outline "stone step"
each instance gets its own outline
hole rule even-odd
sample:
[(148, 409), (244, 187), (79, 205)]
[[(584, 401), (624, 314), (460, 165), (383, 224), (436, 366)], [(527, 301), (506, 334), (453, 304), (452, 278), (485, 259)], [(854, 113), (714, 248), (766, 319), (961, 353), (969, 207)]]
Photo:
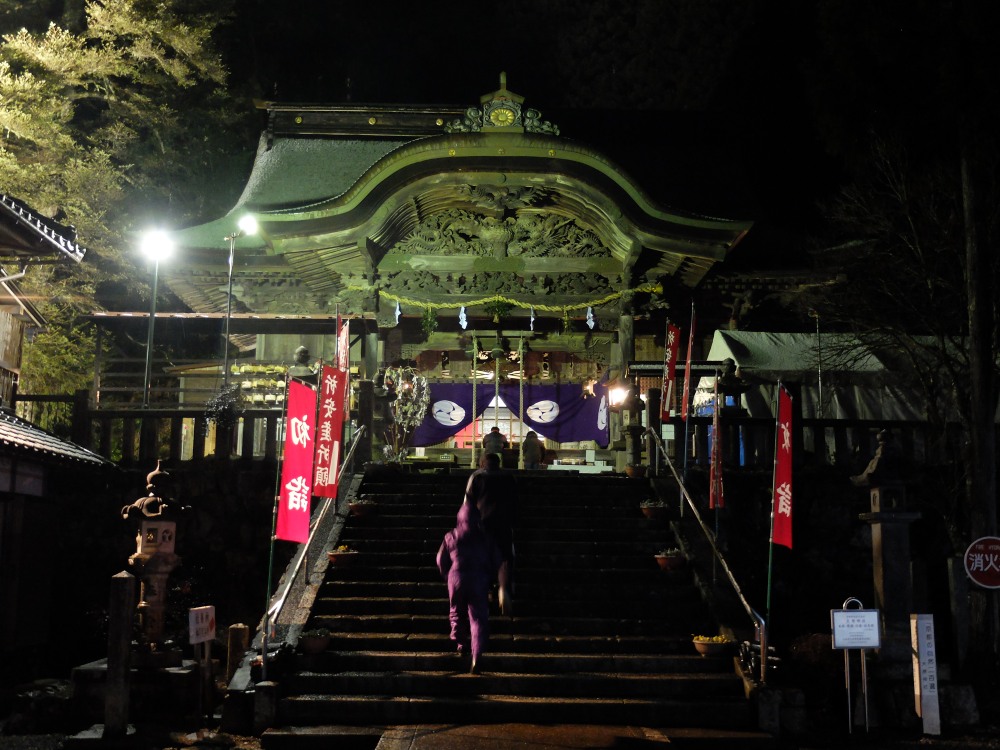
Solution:
[[(627, 576), (609, 580), (595, 581), (589, 577), (579, 580), (562, 577), (549, 581), (547, 575), (536, 575), (534, 571), (518, 569), (516, 588), (518, 603), (554, 600), (562, 602), (579, 602), (579, 610), (586, 611), (587, 602), (626, 599), (638, 600), (652, 597), (666, 599), (679, 606), (697, 604), (697, 593), (692, 587), (658, 588), (651, 590), (652, 577), (660, 572), (649, 571), (649, 576)], [(432, 581), (394, 580), (373, 581), (369, 580), (326, 580), (321, 588), (320, 598), (397, 598), (402, 599), (425, 598), (447, 599), (446, 583), (438, 577)]]
[[(564, 526), (554, 526), (550, 528), (527, 527), (519, 522), (514, 528), (514, 535), (521, 543), (536, 542), (544, 545), (561, 542), (624, 543), (661, 543), (672, 536), (668, 527), (657, 528), (644, 524), (610, 526), (596, 530), (592, 527), (568, 528)], [(346, 526), (341, 539), (346, 542), (358, 540), (380, 541), (385, 540), (422, 542), (430, 538), (440, 542), (446, 532), (454, 528), (454, 518), (449, 524), (438, 525), (428, 522), (425, 526), (383, 524), (366, 526), (358, 524)]]
[[(680, 655), (691, 658), (692, 648), (691, 635), (626, 636), (616, 635), (606, 636), (554, 635), (493, 632), (489, 642), (489, 653), (514, 653), (622, 654)], [(442, 631), (434, 633), (384, 633), (354, 632), (333, 634), (329, 650), (333, 652), (360, 651), (417, 651), (448, 654), (455, 649), (446, 632)], [(671, 669), (682, 671), (704, 670), (708, 666), (714, 668), (716, 664), (689, 658), (672, 664)]]
[[(625, 587), (642, 585), (671, 595), (679, 593), (686, 596), (682, 589), (693, 586), (693, 580), (689, 569), (685, 568), (669, 571), (660, 570), (650, 555), (641, 555), (628, 562), (616, 557), (616, 567), (609, 568), (591, 560), (584, 560), (565, 568), (566, 560), (533, 560), (529, 555), (518, 556), (515, 566), (515, 586), (523, 584), (532, 587), (519, 593), (527, 598), (544, 598), (553, 586), (576, 588), (591, 586), (606, 586)], [(433, 556), (424, 553), (413, 556), (412, 565), (397, 565), (385, 568), (370, 567), (357, 564), (337, 567), (335, 571), (328, 571), (324, 585), (344, 582), (382, 584), (396, 584), (415, 583), (419, 584), (444, 583), (436, 567)], [(365, 553), (359, 553), (351, 557), (363, 557)]]
[(294, 671), (281, 679), (280, 721), (290, 725), (342, 723), (359, 724), (553, 722), (655, 726), (743, 728), (751, 725), (750, 706), (734, 673), (733, 656), (704, 658), (694, 653), (690, 634), (717, 631), (687, 569), (666, 573), (658, 569), (652, 553), (676, 544), (667, 519), (652, 521), (643, 517), (638, 504), (650, 496), (647, 484), (615, 476), (533, 475), (519, 483), (518, 524), (515, 530), (515, 616), (501, 616), (491, 604), (489, 645), (478, 676), (470, 676), (449, 639), (447, 588), (436, 570), (435, 557), (444, 534), (452, 528), (468, 476), (468, 471), (451, 475), (385, 475), (378, 481), (366, 480), (360, 491), (375, 500), (375, 514), (347, 517), (338, 541), (358, 551), (349, 565), (330, 564), (306, 626), (329, 628), (333, 634), (329, 649), (317, 655), (293, 655)]
[(261, 736), (262, 750), (375, 750), (423, 750), (433, 747), (446, 748), (497, 748), (501, 747), (582, 749), (587, 748), (659, 748), (675, 747), (690, 750), (773, 750), (780, 745), (775, 736), (759, 731), (697, 727), (653, 727), (598, 725), (589, 723), (557, 724), (540, 723), (537, 719), (532, 723), (504, 723), (473, 725), (453, 722), (390, 727), (341, 725), (289, 726), (268, 729)]
[[(546, 564), (559, 564), (559, 560), (566, 560), (559, 567), (573, 567), (580, 565), (589, 568), (595, 565), (602, 567), (635, 567), (636, 560), (641, 560), (650, 565), (655, 565), (654, 553), (671, 542), (672, 538), (666, 537), (662, 540), (593, 540), (561, 541), (557, 539), (541, 544), (529, 540), (525, 544), (515, 532), (514, 544), (518, 557)], [(364, 555), (372, 555), (378, 558), (377, 563), (394, 566), (419, 563), (419, 555), (428, 555), (433, 560), (443, 540), (443, 533), (441, 538), (396, 540), (392, 539), (374, 539), (345, 533), (339, 541)], [(355, 563), (369, 564), (375, 561), (360, 557)]]
[[(535, 511), (531, 508), (519, 507), (517, 525), (518, 529), (571, 530), (594, 530), (596, 522), (600, 529), (632, 529), (669, 528), (668, 519), (648, 520), (636, 505), (623, 514), (622, 510), (609, 509), (608, 512), (571, 514), (565, 516)], [(383, 528), (434, 529), (439, 528), (444, 532), (454, 527), (459, 504), (450, 504), (445, 508), (433, 508), (434, 512), (421, 513), (418, 508), (408, 506), (389, 509), (383, 507), (373, 516), (364, 517), (350, 516), (346, 527), (372, 530)]]
[[(540, 600), (516, 598), (516, 611), (518, 616), (539, 617), (559, 614), (565, 617), (577, 613), (590, 617), (647, 618), (666, 619), (676, 615), (678, 608), (677, 603), (651, 594), (640, 600), (622, 601), (611, 599), (597, 599), (590, 601), (553, 597)], [(360, 615), (399, 614), (430, 615), (447, 612), (448, 606), (447, 592), (442, 584), (440, 596), (432, 598), (404, 597), (321, 597), (316, 600), (313, 611), (318, 614), (327, 615), (356, 614)]]
[[(601, 666), (597, 672), (578, 669), (572, 664), (557, 667), (558, 672), (537, 673), (510, 671), (504, 667), (512, 660), (491, 653), (484, 656), (482, 673), (475, 686), (477, 691), (503, 696), (593, 698), (704, 698), (708, 696), (740, 697), (741, 687), (730, 675), (722, 673), (701, 673), (610, 671)], [(456, 674), (468, 672), (468, 663), (463, 659), (450, 655), (451, 664), (440, 670), (427, 670), (419, 666), (407, 667), (402, 672), (389, 668), (385, 671), (356, 669), (345, 664), (342, 671), (317, 673), (302, 671), (283, 683), (287, 695), (305, 694), (320, 695), (462, 696), (468, 693), (468, 681), (456, 679)]]
[[(492, 634), (599, 636), (677, 636), (716, 631), (708, 617), (701, 611), (670, 611), (669, 618), (624, 619), (617, 617), (579, 617), (518, 615), (514, 617), (490, 616), (490, 629)], [(368, 632), (395, 633), (444, 633), (448, 632), (447, 611), (434, 614), (390, 613), (383, 614), (327, 613), (319, 611), (318, 605), (309, 621), (309, 627), (324, 627), (335, 633)]]
[(441, 723), (526, 723), (542, 721), (546, 723), (581, 723), (650, 726), (745, 728), (750, 725), (750, 710), (748, 702), (739, 698), (730, 699), (678, 700), (647, 698), (596, 698), (540, 697), (526, 700), (519, 696), (497, 695), (480, 692), (477, 686), (478, 676), (464, 675), (453, 678), (469, 683), (466, 696), (305, 695), (288, 697), (280, 700), (280, 714), (288, 724), (325, 723), (339, 716), (346, 723), (387, 725)]
[[(496, 649), (487, 648), (484, 664), (492, 674), (548, 674), (605, 673), (639, 675), (644, 674), (711, 674), (725, 677), (737, 691), (742, 689), (739, 681), (732, 679), (732, 657), (702, 657), (694, 653), (689, 641), (687, 651), (682, 654), (546, 652), (507, 651), (499, 650), (502, 642), (498, 640)], [(329, 649), (322, 653), (299, 657), (299, 673), (322, 674), (364, 671), (394, 672), (401, 674), (417, 671), (438, 671), (451, 672), (469, 669), (466, 663), (464, 667), (453, 648), (436, 652), (411, 650), (392, 651), (382, 649), (339, 651)], [(445, 641), (446, 648), (451, 644)]]

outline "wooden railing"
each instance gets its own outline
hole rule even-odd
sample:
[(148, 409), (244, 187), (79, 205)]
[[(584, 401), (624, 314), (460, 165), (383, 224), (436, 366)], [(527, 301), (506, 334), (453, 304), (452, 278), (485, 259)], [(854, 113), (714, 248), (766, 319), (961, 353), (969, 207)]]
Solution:
[[(134, 408), (92, 408), (88, 391), (80, 391), (73, 397), (18, 395), (15, 402), (19, 415), (107, 458), (126, 464), (163, 457), (176, 461), (198, 461), (214, 458), (273, 459), (279, 454), (282, 408), (247, 408), (235, 428), (227, 431), (207, 422), (203, 406), (140, 409)], [(862, 469), (877, 448), (877, 433), (884, 428), (891, 432), (903, 458), (933, 465), (952, 461), (945, 451), (960, 444), (959, 426), (951, 426), (945, 433), (930, 424), (917, 422), (802, 419), (796, 426), (794, 437), (797, 461), (821, 465), (849, 465)], [(723, 463), (730, 467), (771, 469), (774, 458), (775, 423), (773, 419), (754, 419), (735, 413), (721, 416)], [(671, 421), (673, 436), (664, 442), (674, 461), (683, 466), (709, 463), (712, 417), (692, 417), (687, 424), (677, 418)], [(686, 464), (683, 446), (687, 446)]]
[[(950, 425), (944, 433), (937, 427), (924, 422), (870, 420), (800, 419), (795, 425), (793, 438), (798, 463), (807, 462), (817, 465), (866, 465), (877, 449), (877, 435), (882, 430), (889, 430), (902, 457), (911, 461), (933, 464), (947, 463), (955, 458), (948, 455), (948, 449), (959, 445), (960, 425)], [(776, 426), (774, 418), (762, 419), (736, 415), (724, 416), (721, 420), (723, 463), (728, 466), (769, 468), (773, 465)], [(683, 462), (683, 454), (679, 445), (688, 444), (688, 464), (705, 464), (709, 463), (712, 417), (694, 417), (686, 424), (678, 419), (670, 421), (674, 428), (673, 455)]]
[[(163, 458), (175, 461), (200, 461), (208, 459), (275, 459), (279, 451), (282, 408), (246, 408), (234, 427), (227, 428), (216, 425), (206, 418), (204, 407), (174, 408), (91, 408), (88, 391), (79, 391), (72, 397), (18, 395), (15, 400), (15, 409), (19, 415), (113, 461), (127, 465)], [(68, 411), (70, 415), (68, 423), (54, 420)]]

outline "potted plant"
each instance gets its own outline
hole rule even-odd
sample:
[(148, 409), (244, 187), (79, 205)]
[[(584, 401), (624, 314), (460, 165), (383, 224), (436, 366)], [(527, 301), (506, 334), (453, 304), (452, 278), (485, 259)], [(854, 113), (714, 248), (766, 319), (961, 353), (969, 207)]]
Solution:
[(676, 570), (684, 566), (686, 559), (680, 549), (676, 548), (666, 548), (656, 553), (654, 557), (661, 570), (668, 571)]
[(349, 509), (351, 514), (358, 517), (371, 515), (375, 513), (377, 509), (377, 504), (369, 496), (363, 495), (349, 501)]
[(387, 402), (391, 420), (384, 432), (385, 445), (384, 450), (387, 461), (402, 462), (406, 455), (406, 450), (413, 432), (422, 422), (430, 404), (430, 389), (427, 379), (413, 367), (407, 366), (386, 368), (383, 381), (387, 394)]
[(631, 478), (642, 478), (646, 476), (647, 466), (640, 464), (626, 464), (625, 471), (626, 475)]
[(357, 554), (357, 550), (353, 550), (347, 545), (338, 545), (335, 549), (328, 551), (328, 558), (332, 564), (339, 565), (345, 565), (353, 562)]
[(667, 508), (666, 503), (661, 500), (646, 499), (640, 503), (640, 507), (641, 511), (646, 518), (653, 519), (662, 518), (666, 516)]
[(303, 631), (300, 635), (298, 643), (303, 653), (310, 654), (316, 654), (321, 653), (329, 647), (331, 639), (331, 634), (328, 628), (320, 627)]
[(238, 423), (245, 409), (246, 402), (242, 395), (239, 384), (231, 383), (220, 388), (206, 403), (204, 428), (207, 432), (209, 424), (213, 423), (222, 430), (232, 430)]
[(719, 655), (729, 650), (735, 642), (727, 636), (723, 635), (712, 636), (700, 635), (693, 636), (692, 642), (697, 652), (703, 656), (715, 655)]

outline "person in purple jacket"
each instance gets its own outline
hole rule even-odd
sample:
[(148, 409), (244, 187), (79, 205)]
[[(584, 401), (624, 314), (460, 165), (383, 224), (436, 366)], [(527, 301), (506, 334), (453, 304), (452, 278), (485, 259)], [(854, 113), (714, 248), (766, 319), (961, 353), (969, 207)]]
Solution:
[(499, 455), (485, 452), (480, 460), (480, 468), (471, 474), (466, 487), (464, 502), (475, 505), (479, 511), (483, 529), (499, 548), (501, 556), (501, 563), (498, 573), (498, 595), (501, 614), (513, 616), (514, 545), (513, 530), (517, 517), (518, 494), (517, 485), (513, 475), (502, 470)]
[(446, 534), (437, 554), (438, 569), (448, 585), (449, 601), (450, 639), (456, 642), (460, 656), (471, 652), (471, 674), (477, 674), (481, 663), (480, 658), (489, 640), (489, 612), (488, 591), (500, 564), (500, 550), (481, 528), (479, 511), (474, 504), (464, 502), (457, 514), (456, 527)]

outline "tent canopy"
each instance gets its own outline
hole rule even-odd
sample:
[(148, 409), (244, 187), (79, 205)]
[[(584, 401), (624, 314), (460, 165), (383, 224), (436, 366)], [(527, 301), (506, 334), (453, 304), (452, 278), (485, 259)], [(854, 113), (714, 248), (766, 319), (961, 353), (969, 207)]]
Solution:
[[(753, 417), (774, 417), (775, 389), (778, 382), (798, 384), (802, 417), (854, 420), (926, 421), (923, 400), (915, 389), (905, 383), (882, 359), (867, 352), (857, 337), (847, 334), (816, 334), (732, 331), (715, 331), (708, 358), (712, 361), (733, 360), (745, 388), (740, 401)], [(714, 386), (714, 378), (702, 378), (696, 396), (696, 406)]]

